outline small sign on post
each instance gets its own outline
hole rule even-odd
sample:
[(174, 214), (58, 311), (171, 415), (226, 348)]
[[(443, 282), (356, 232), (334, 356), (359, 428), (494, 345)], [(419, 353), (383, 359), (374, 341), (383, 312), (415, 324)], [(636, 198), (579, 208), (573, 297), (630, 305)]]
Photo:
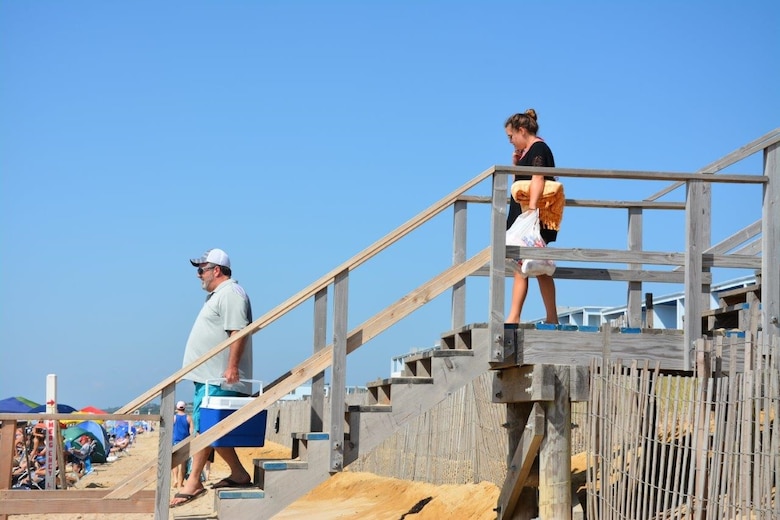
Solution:
[[(53, 420), (47, 420), (46, 423), (47, 428), (46, 447), (45, 476), (45, 490), (56, 490), (56, 465), (57, 437), (57, 421)], [(56, 398), (56, 374), (48, 374), (46, 385), (46, 413), (57, 413)]]

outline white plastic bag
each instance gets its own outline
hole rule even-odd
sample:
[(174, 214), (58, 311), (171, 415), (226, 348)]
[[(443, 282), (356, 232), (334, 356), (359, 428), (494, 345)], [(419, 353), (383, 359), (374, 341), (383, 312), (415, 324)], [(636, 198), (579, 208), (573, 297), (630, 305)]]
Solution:
[[(517, 218), (506, 232), (506, 246), (533, 247), (546, 247), (546, 244), (542, 238), (540, 232), (539, 215), (538, 210), (526, 211), (521, 214)], [(552, 275), (556, 267), (554, 261), (550, 260), (542, 260), (529, 259), (525, 260), (518, 260), (521, 264), (521, 273), (526, 276)]]

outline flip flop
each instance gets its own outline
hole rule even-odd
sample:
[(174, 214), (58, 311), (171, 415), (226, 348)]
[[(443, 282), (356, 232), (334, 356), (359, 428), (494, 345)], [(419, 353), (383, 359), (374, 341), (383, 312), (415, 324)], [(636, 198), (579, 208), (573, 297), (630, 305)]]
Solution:
[(181, 506), (190, 502), (201, 496), (207, 492), (207, 491), (204, 487), (193, 494), (181, 493), (176, 493), (174, 496), (175, 499), (185, 499), (179, 502), (170, 504), (169, 507), (173, 508)]
[(211, 487), (212, 489), (231, 488), (242, 488), (251, 487), (254, 485), (251, 481), (244, 483), (240, 483), (233, 480), (229, 478), (223, 478), (223, 479), (215, 483)]

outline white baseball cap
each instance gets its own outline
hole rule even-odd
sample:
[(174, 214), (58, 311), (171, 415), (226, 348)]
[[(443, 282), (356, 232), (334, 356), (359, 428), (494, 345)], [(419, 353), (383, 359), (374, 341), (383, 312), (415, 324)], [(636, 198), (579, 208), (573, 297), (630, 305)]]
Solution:
[(186, 407), (186, 405), (184, 401), (178, 401), (176, 405), (176, 409), (180, 410), (184, 410)]
[(220, 249), (216, 248), (206, 251), (200, 258), (190, 259), (191, 265), (196, 266), (206, 263), (210, 263), (221, 266), (230, 267), (230, 261), (227, 253)]

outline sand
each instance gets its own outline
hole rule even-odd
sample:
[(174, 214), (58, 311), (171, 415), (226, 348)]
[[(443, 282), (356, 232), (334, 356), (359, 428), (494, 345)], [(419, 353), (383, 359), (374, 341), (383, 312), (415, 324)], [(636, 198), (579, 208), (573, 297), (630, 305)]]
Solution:
[[(422, 500), (431, 497), (418, 513), (406, 515), (406, 520), (438, 520), (445, 518), (464, 520), (492, 520), (496, 518), (494, 510), (500, 491), (495, 484), (483, 482), (478, 484), (436, 486), (429, 484), (382, 477), (370, 473), (346, 471), (335, 475), (288, 507), (285, 511), (275, 516), (275, 520), (309, 519), (316, 520), (350, 520), (355, 519), (398, 520)], [(111, 463), (93, 465), (96, 471), (83, 477), (74, 487), (79, 488), (111, 488), (149, 461), (157, 457), (157, 432), (147, 432), (139, 435), (134, 446)], [(8, 518), (14, 520), (152, 520), (153, 514), (124, 514), (57, 514), (15, 515)], [(206, 494), (190, 503), (170, 510), (169, 519), (214, 518), (214, 491), (209, 490)], [(237, 448), (239, 455), (250, 475), (252, 458), (289, 458), (290, 448), (269, 442), (262, 448)], [(217, 456), (205, 485), (208, 486), (229, 474), (228, 466)]]

